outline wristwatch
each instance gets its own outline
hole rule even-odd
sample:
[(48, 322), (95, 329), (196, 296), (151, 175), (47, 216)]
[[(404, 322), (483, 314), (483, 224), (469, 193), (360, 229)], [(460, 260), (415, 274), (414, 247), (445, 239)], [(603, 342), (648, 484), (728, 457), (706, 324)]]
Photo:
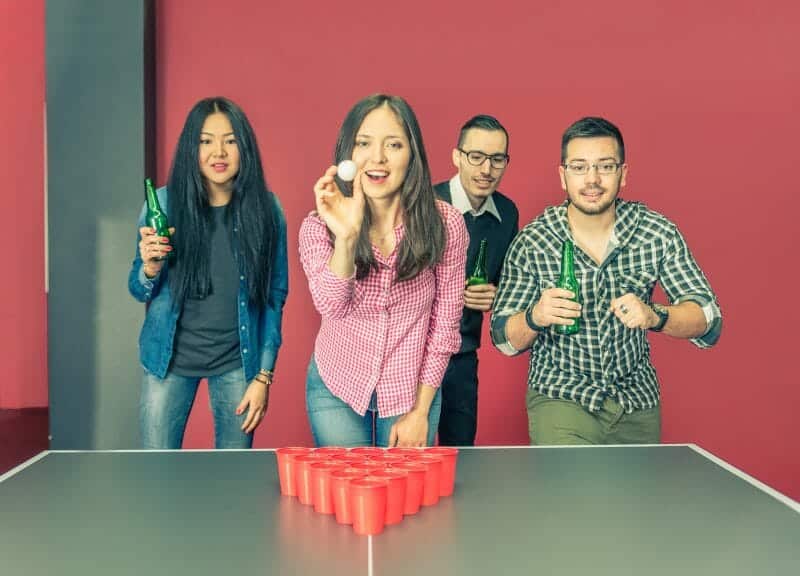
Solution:
[(654, 313), (658, 316), (659, 320), (657, 324), (649, 328), (651, 331), (658, 332), (662, 331), (669, 317), (669, 312), (668, 308), (660, 304), (656, 303), (652, 303), (650, 306)]

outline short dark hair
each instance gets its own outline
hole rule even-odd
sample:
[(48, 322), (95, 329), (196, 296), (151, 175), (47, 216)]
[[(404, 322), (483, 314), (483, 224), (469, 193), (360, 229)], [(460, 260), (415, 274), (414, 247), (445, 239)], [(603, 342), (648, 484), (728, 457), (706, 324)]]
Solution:
[(476, 115), (468, 120), (461, 128), (458, 139), (457, 146), (459, 148), (463, 145), (467, 132), (472, 129), (479, 129), (489, 131), (494, 131), (498, 130), (504, 132), (506, 139), (506, 152), (508, 149), (509, 140), (508, 133), (504, 126), (494, 117), (489, 115)]
[(568, 143), (573, 139), (580, 138), (612, 137), (616, 140), (620, 156), (620, 162), (625, 162), (625, 152), (624, 141), (621, 132), (614, 124), (603, 118), (599, 117), (584, 117), (574, 123), (567, 128), (562, 137), (561, 152), (561, 163), (565, 163)]

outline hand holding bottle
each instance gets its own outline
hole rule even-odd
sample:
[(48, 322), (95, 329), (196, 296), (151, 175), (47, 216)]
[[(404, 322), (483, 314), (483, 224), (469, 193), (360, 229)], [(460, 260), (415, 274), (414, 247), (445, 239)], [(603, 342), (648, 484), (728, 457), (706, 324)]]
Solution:
[(539, 301), (535, 303), (530, 313), (533, 321), (538, 325), (544, 328), (554, 325), (567, 326), (572, 326), (577, 318), (581, 317), (581, 305), (574, 300), (575, 294), (568, 290), (560, 288), (550, 288), (542, 291)]
[(496, 285), (488, 284), (471, 285), (467, 284), (464, 293), (464, 304), (466, 308), (485, 312), (491, 310), (492, 306), (497, 290)]
[[(139, 253), (143, 263), (143, 271), (147, 277), (152, 278), (158, 275), (162, 268), (165, 260), (169, 255), (173, 249), (169, 243), (169, 237), (161, 236), (157, 234), (155, 229), (148, 226), (144, 226), (139, 229), (141, 239), (139, 243)], [(174, 234), (175, 228), (169, 228), (170, 235)]]

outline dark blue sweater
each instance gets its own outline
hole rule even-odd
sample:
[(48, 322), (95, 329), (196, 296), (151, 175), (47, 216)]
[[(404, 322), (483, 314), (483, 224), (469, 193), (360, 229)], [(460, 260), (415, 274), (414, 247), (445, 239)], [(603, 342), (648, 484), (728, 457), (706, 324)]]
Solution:
[[(481, 239), (487, 239), (487, 260), (486, 265), (490, 284), (498, 285), (501, 269), (506, 252), (511, 242), (517, 233), (519, 217), (517, 208), (511, 200), (496, 190), (492, 197), (503, 222), (499, 222), (493, 214), (485, 213), (476, 218), (469, 211), (464, 216), (470, 239), (468, 250), (466, 272), (468, 276), (474, 266)], [(460, 329), (462, 341), (459, 353), (475, 351), (480, 345), (483, 313), (465, 307), (462, 316)], [(437, 195), (443, 200), (452, 204), (449, 181), (437, 184), (434, 188)]]

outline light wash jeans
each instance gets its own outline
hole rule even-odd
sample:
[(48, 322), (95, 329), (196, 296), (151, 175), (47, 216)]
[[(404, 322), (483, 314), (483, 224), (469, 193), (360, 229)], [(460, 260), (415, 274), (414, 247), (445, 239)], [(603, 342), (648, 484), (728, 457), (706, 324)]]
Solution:
[[(188, 416), (192, 407), (201, 378), (181, 376), (168, 372), (162, 380), (145, 370), (143, 375), (139, 411), (141, 441), (143, 449), (181, 449)], [(216, 449), (247, 448), (252, 447), (253, 433), (245, 434), (240, 428), (247, 415), (246, 409), (241, 415), (234, 414), (249, 384), (246, 380), (242, 367), (208, 378), (209, 398), (214, 421), (215, 445)]]
[[(373, 393), (369, 408), (364, 416), (360, 416), (346, 403), (332, 394), (319, 375), (313, 356), (307, 372), (306, 391), (306, 402), (308, 417), (316, 446), (388, 446), (391, 428), (399, 416), (385, 417), (377, 416), (377, 394)], [(437, 390), (428, 415), (428, 430), (427, 445), (434, 445), (438, 426), (441, 407), (441, 391)]]

